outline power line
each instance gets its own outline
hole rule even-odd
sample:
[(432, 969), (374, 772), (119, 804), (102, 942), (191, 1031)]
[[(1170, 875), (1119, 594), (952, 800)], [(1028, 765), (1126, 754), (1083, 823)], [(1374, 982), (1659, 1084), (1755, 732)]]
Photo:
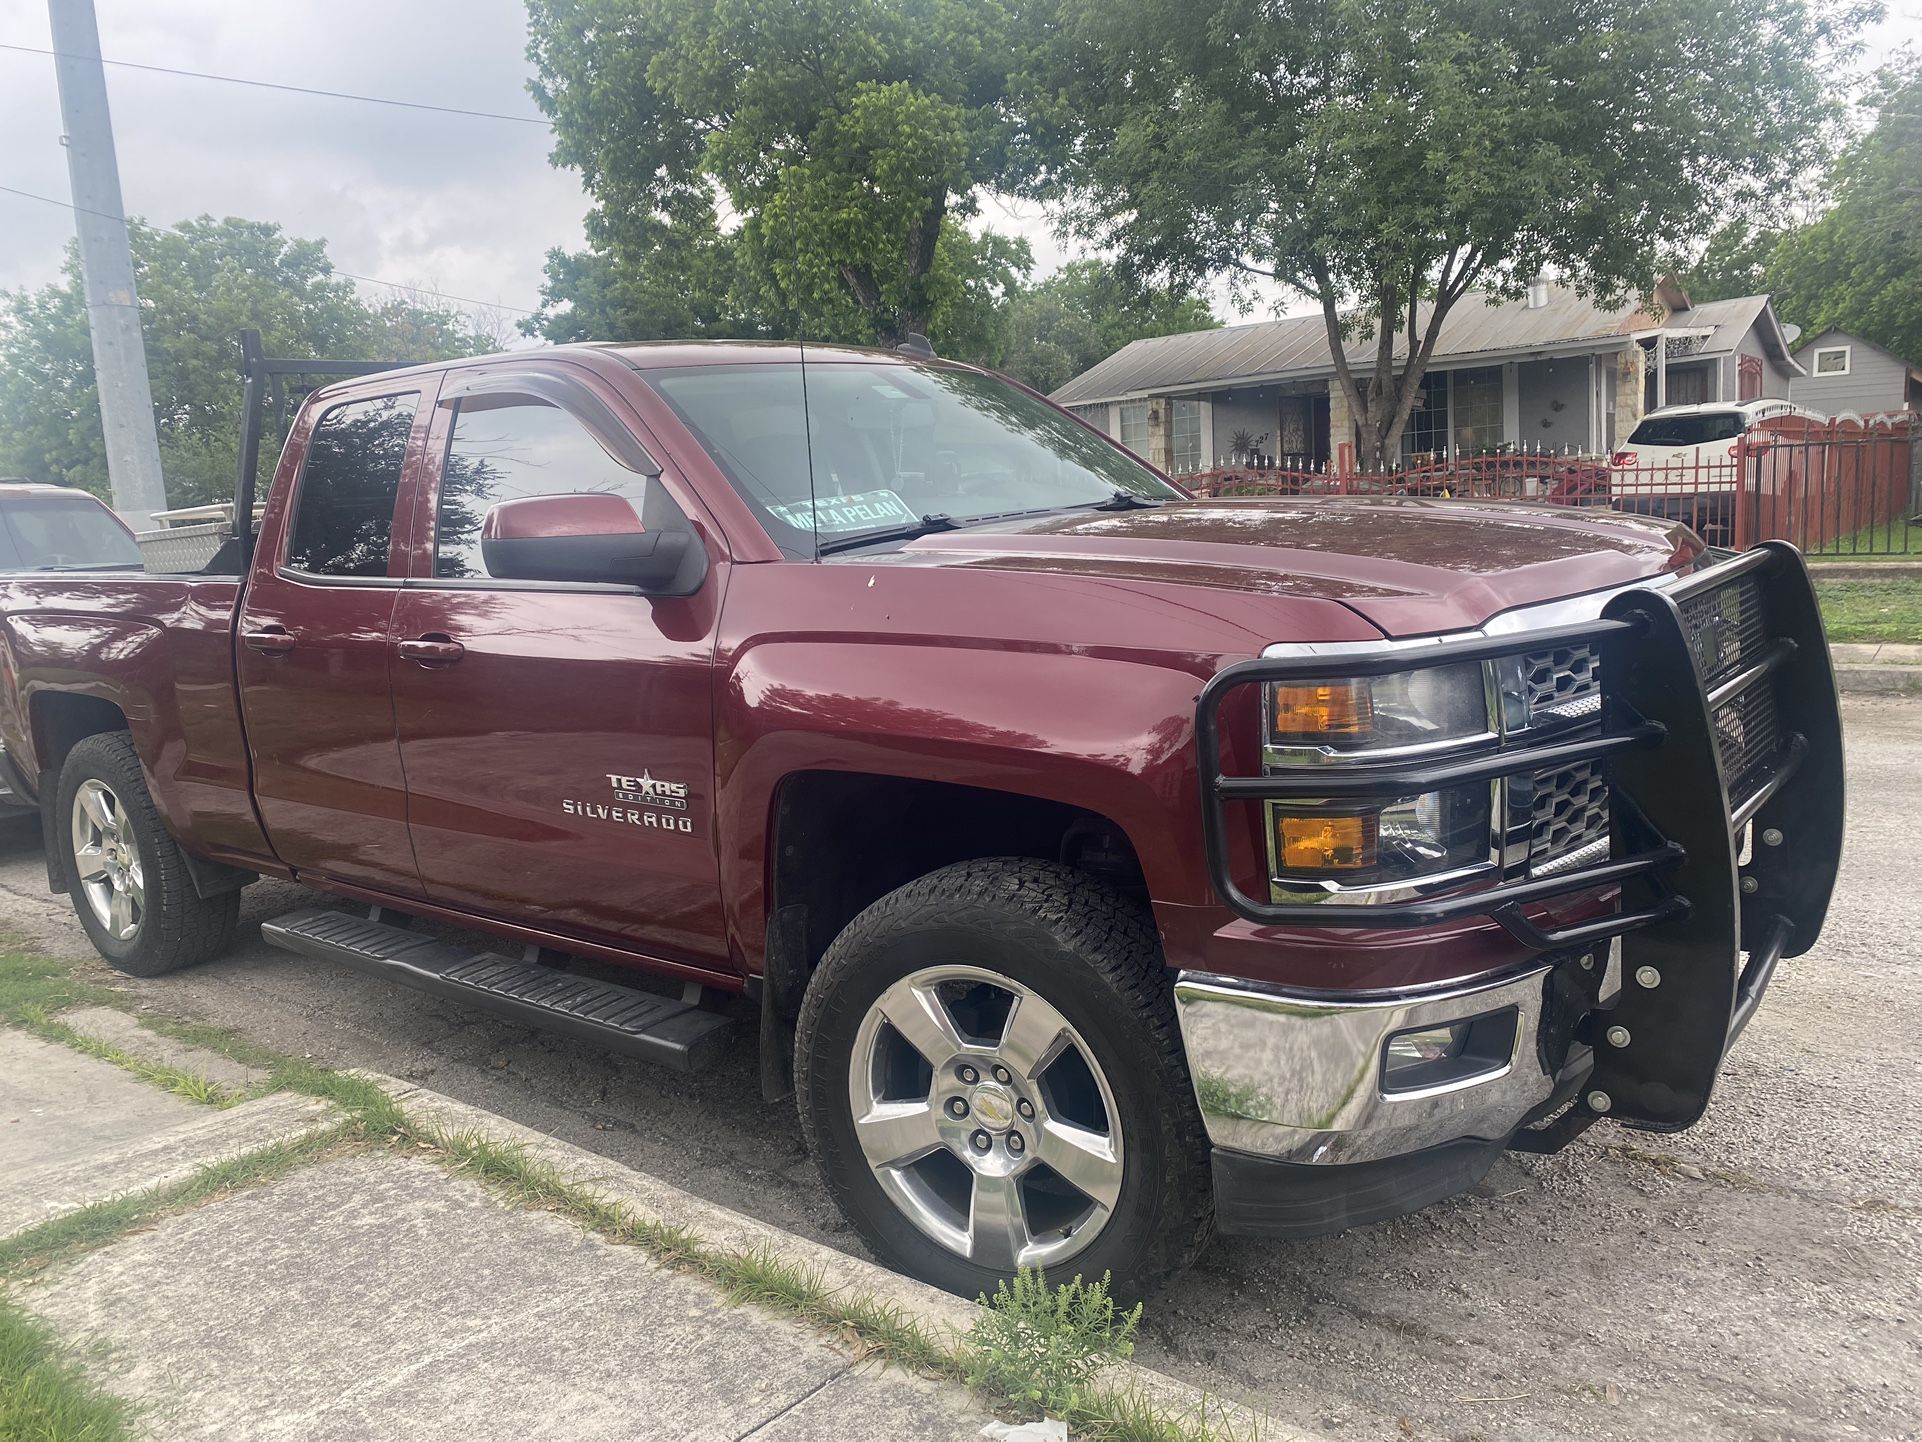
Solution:
[[(483, 118), (553, 128), (551, 121), (540, 117), (493, 112), (385, 97), (349, 93), (162, 66), (102, 58), (98, 63), (118, 68), (318, 97), (367, 103), (476, 118)], [(74, 56), (52, 49), (5, 43), (0, 43), (0, 50), (58, 58), (94, 59), (90, 56)]]
[[(497, 302), (486, 301), (340, 270), (330, 264), (329, 271), (333, 276), (393, 289), (415, 295), (427, 296), (487, 310), (505, 311), (526, 316), (535, 316), (540, 312)], [(173, 227), (113, 215), (0, 183), (0, 192), (51, 205), (78, 213), (100, 216), (187, 239), (192, 239)]]

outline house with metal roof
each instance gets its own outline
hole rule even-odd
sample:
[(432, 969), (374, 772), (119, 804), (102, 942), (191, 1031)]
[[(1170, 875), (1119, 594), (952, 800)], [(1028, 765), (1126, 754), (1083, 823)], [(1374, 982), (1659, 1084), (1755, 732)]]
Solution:
[[(1802, 369), (1766, 295), (1694, 304), (1674, 279), (1664, 279), (1646, 301), (1603, 307), (1567, 288), (1538, 280), (1521, 301), (1468, 296), (1447, 314), (1402, 443), (1406, 460), (1516, 450), (1606, 455), (1647, 411), (1667, 405), (1789, 396), (1790, 382)], [(1300, 468), (1352, 466), (1358, 447), (1323, 318), (1317, 314), (1135, 341), (1072, 380), (1051, 397), (1174, 475), (1261, 463)], [(1375, 342), (1357, 337), (1347, 342), (1347, 359), (1358, 378), (1372, 369)], [(1395, 343), (1397, 365), (1407, 358), (1406, 334)]]

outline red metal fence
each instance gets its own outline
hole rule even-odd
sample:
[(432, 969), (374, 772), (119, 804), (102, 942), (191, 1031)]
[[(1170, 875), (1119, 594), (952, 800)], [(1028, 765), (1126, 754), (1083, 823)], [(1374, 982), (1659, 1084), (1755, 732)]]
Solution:
[(1725, 447), (1704, 445), (1683, 463), (1645, 464), (1619, 452), (1614, 460), (1570, 454), (1521, 451), (1441, 458), (1386, 472), (1348, 471), (1303, 464), (1226, 466), (1180, 478), (1198, 494), (1216, 497), (1386, 495), (1535, 501), (1548, 504), (1603, 507), (1683, 521), (1715, 544), (1745, 547), (1763, 539), (1787, 539), (1809, 553), (1837, 555), (1905, 554), (1922, 550), (1922, 418), (1912, 411), (1815, 423), (1790, 416), (1765, 422)]

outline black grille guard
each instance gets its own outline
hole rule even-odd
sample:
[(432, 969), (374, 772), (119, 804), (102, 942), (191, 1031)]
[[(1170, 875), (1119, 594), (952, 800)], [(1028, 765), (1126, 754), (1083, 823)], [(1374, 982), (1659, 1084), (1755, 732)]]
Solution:
[[(1547, 953), (1622, 938), (1623, 985), (1590, 1034), (1628, 1039), (1625, 1045), (1598, 1045), (1592, 1091), (1605, 1095), (1616, 1118), (1658, 1131), (1685, 1128), (1701, 1115), (1726, 1050), (1750, 1019), (1779, 960), (1806, 952), (1820, 933), (1839, 863), (1843, 817), (1841, 726), (1833, 671), (1812, 584), (1799, 554), (1786, 543), (1770, 542), (1663, 589), (1631, 589), (1612, 596), (1598, 621), (1553, 629), (1340, 655), (1260, 659), (1225, 668), (1204, 687), (1197, 706), (1204, 836), (1212, 884), (1231, 911), (1257, 925), (1380, 929), (1421, 927), (1462, 917), (1489, 916), (1525, 945)], [(1518, 879), (1396, 904), (1273, 903), (1238, 888), (1228, 862), (1227, 805), (1268, 800), (1397, 797), (1585, 762), (1599, 762), (1610, 785), (1610, 857), (1548, 877)], [(1238, 688), (1272, 681), (1358, 677), (1496, 658), (1574, 644), (1592, 644), (1601, 656), (1600, 734), (1446, 759), (1289, 768), (1258, 777), (1222, 774), (1220, 720), (1222, 702)], [(1760, 586), (1769, 639), (1759, 656), (1742, 656), (1734, 671), (1703, 676), (1682, 607), (1747, 577)], [(1773, 687), (1781, 738), (1740, 797), (1731, 797), (1716, 736), (1715, 714), (1758, 686)], [(1527, 916), (1527, 907), (1605, 887), (1622, 888), (1614, 913), (1574, 925), (1547, 929)], [(1754, 841), (1743, 860), (1744, 835), (1752, 821)]]

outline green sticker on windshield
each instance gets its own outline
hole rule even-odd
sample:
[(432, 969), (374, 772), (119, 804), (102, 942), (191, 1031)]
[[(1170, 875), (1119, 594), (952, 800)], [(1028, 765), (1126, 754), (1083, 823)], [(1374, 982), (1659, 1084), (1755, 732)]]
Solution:
[(917, 524), (920, 518), (899, 495), (891, 490), (879, 490), (862, 493), (826, 497), (767, 507), (771, 515), (800, 529), (828, 533), (849, 533), (883, 527)]

